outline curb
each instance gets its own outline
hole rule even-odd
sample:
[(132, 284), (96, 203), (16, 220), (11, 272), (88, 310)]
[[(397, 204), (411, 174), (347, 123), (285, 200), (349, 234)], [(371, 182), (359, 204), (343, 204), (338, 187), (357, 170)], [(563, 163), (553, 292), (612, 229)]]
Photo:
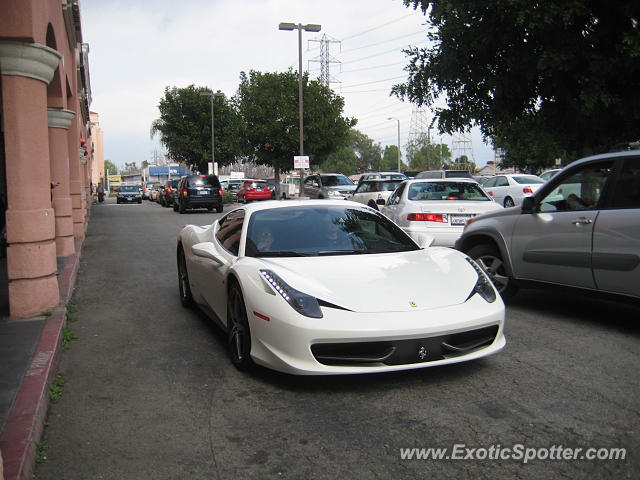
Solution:
[(36, 445), (43, 436), (43, 423), (46, 418), (49, 402), (48, 391), (60, 361), (62, 328), (66, 325), (66, 303), (71, 297), (76, 280), (83, 239), (75, 239), (76, 252), (66, 258), (58, 278), (60, 294), (60, 303), (52, 312), (51, 316), (47, 318), (36, 349), (23, 380), (19, 391), (9, 412), (3, 429), (0, 433), (0, 480), (27, 480), (32, 476), (35, 467)]

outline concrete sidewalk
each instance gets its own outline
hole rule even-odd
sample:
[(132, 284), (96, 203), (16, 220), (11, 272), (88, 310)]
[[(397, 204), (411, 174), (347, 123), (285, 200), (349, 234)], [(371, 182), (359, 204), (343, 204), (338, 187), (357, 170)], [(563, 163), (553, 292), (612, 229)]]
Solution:
[(75, 240), (76, 253), (63, 259), (58, 265), (58, 280), (60, 292), (60, 304), (47, 316), (42, 316), (29, 319), (5, 319), (0, 322), (0, 480), (21, 480), (30, 478), (34, 470), (37, 443), (41, 439), (49, 402), (48, 391), (58, 366), (61, 348), (62, 327), (66, 325), (66, 304), (71, 297), (75, 283), (83, 240)]

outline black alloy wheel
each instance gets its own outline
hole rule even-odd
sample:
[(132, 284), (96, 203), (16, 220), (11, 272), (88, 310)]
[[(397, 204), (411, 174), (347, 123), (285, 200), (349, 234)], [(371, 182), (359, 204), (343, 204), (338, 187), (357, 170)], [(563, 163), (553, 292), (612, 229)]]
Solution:
[(235, 282), (231, 287), (228, 295), (227, 312), (227, 325), (229, 352), (231, 360), (235, 367), (242, 371), (247, 371), (252, 367), (253, 362), (250, 356), (251, 346), (250, 328), (248, 323), (245, 305), (240, 286)]
[(178, 260), (177, 260), (180, 300), (184, 308), (191, 308), (194, 306), (194, 302), (190, 288), (185, 255), (182, 246), (180, 246), (178, 252)]

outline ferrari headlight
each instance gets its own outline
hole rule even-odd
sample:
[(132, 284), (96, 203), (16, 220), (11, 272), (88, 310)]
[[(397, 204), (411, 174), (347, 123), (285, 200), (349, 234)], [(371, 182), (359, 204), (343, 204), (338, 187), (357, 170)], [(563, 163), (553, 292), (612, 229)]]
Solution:
[(305, 316), (313, 318), (323, 318), (323, 315), (316, 298), (297, 290), (290, 286), (276, 274), (270, 270), (263, 269), (259, 271), (263, 277), (271, 286), (274, 290), (280, 294), (287, 303), (299, 313)]
[(468, 257), (466, 257), (467, 261), (472, 265), (478, 275), (478, 279), (474, 288), (470, 294), (467, 298), (467, 300), (472, 297), (476, 293), (482, 296), (488, 303), (493, 303), (496, 299), (496, 295), (494, 287), (491, 281), (488, 277), (484, 271), (475, 261)]

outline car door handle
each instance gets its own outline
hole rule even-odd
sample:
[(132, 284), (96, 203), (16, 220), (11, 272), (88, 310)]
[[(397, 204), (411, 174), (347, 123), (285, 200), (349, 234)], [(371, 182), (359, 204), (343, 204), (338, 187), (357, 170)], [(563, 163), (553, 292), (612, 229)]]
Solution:
[(581, 217), (577, 219), (573, 221), (572, 220), (572, 224), (576, 225), (587, 225), (592, 223), (592, 220), (584, 217)]

